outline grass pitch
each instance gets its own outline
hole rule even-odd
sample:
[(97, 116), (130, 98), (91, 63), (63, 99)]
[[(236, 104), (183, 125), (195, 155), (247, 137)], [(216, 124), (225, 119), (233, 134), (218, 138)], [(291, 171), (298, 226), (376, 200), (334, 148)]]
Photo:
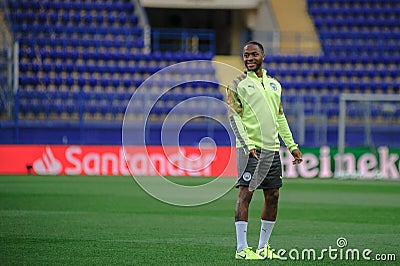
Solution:
[[(400, 182), (371, 180), (367, 181), (355, 180), (285, 179), (281, 194), (277, 221), (271, 239), (272, 246), (277, 249), (296, 250), (300, 252), (299, 260), (292, 260), (287, 252), (288, 261), (235, 261), (234, 256), (236, 242), (233, 215), (237, 190), (233, 189), (217, 201), (199, 207), (177, 207), (160, 202), (144, 192), (131, 177), (0, 176), (0, 265), (7, 265), (238, 265), (244, 263), (254, 265), (311, 265), (316, 263), (326, 265), (371, 265), (371, 261), (359, 261), (340, 259), (337, 239), (344, 236), (348, 245), (342, 249), (344, 254), (347, 249), (371, 249), (370, 259), (375, 259), (376, 254), (394, 254), (396, 261), (379, 262), (379, 265), (396, 264), (400, 259), (399, 243), (400, 235)], [(248, 232), (248, 242), (252, 247), (257, 247), (260, 224), (259, 217), (262, 204), (262, 193), (258, 190), (251, 205)], [(330, 247), (338, 249), (336, 260), (330, 259), (326, 252), (323, 260), (318, 262), (301, 258), (301, 251), (315, 249), (318, 257), (321, 251)], [(172, 178), (182, 184), (199, 184), (208, 179), (202, 178)]]

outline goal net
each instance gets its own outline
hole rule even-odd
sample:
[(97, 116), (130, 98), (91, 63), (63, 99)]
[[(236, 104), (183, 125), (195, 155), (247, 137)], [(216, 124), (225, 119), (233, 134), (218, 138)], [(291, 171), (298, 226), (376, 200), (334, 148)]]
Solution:
[[(400, 143), (400, 94), (374, 94), (344, 93), (340, 95), (338, 127), (338, 152), (335, 159), (335, 176), (339, 178), (349, 177), (370, 178), (399, 178), (400, 172), (400, 163), (399, 159)], [(362, 157), (358, 158), (349, 152), (349, 150), (360, 148), (368, 151)]]

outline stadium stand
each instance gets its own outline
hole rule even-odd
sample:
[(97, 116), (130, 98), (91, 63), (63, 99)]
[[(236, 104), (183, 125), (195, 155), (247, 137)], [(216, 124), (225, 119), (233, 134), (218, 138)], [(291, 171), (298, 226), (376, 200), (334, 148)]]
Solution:
[[(145, 79), (165, 66), (187, 60), (204, 59), (210, 60), (214, 54), (207, 53), (159, 52), (146, 53), (144, 48), (143, 27), (133, 1), (120, 0), (108, 1), (37, 1), (20, 0), (8, 2), (12, 13), (13, 30), (20, 45), (19, 86), (18, 94), (20, 113), (20, 119), (53, 120), (79, 120), (82, 116), (84, 120), (121, 120), (131, 95), (142, 83)], [(189, 74), (189, 78), (200, 73), (214, 75), (215, 69), (196, 66), (182, 70), (182, 75)], [(211, 86), (196, 86), (203, 94), (213, 96), (218, 90)], [(155, 119), (162, 119), (164, 114), (157, 109)], [(166, 84), (160, 84), (160, 89)], [(222, 94), (216, 96), (221, 98)]]
[[(47, 0), (41, 1), (19, 0), (9, 1), (13, 31), (19, 43), (19, 88), (16, 101), (20, 120), (59, 121), (121, 121), (131, 95), (147, 78), (164, 67), (176, 63), (193, 60), (211, 60), (215, 56), (213, 51), (194, 52), (157, 50), (153, 44), (151, 53), (146, 50), (144, 21), (140, 15), (139, 1), (117, 0), (86, 1), (80, 0)], [(301, 101), (304, 112), (312, 127), (319, 122), (312, 118), (319, 114), (327, 115), (328, 125), (336, 125), (339, 112), (339, 94), (343, 92), (372, 93), (400, 93), (399, 77), (400, 53), (400, 2), (395, 0), (306, 0), (307, 8), (316, 29), (321, 45), (322, 55), (295, 55), (275, 54), (266, 56), (267, 67), (270, 74), (277, 77), (285, 87), (284, 102), (296, 107), (286, 109), (289, 118), (298, 111), (297, 104)], [(159, 99), (152, 110), (151, 120), (162, 121), (173, 107), (182, 101), (191, 97), (204, 95), (224, 99), (218, 87), (215, 71), (211, 65), (194, 63), (191, 67), (182, 68), (179, 74), (194, 82), (181, 84)], [(148, 89), (150, 99), (178, 80), (177, 76), (167, 75), (150, 83)], [(200, 102), (197, 109), (189, 108), (179, 113), (184, 120), (195, 111), (210, 111), (210, 107)], [(378, 108), (371, 108), (375, 123), (386, 118), (386, 113)], [(139, 104), (134, 107), (136, 115), (132, 119), (143, 119), (143, 107)], [(359, 114), (355, 107), (349, 106), (349, 114), (356, 122)], [(217, 110), (222, 120), (226, 120), (225, 110)], [(200, 82), (199, 75), (216, 83)], [(394, 112), (399, 123), (400, 106)], [(0, 108), (5, 109), (4, 101), (0, 101)]]
[[(279, 77), (289, 94), (302, 95), (311, 94), (319, 96), (324, 112), (331, 118), (337, 118), (339, 111), (338, 94), (344, 92), (367, 93), (400, 93), (400, 80), (399, 76), (400, 52), (400, 2), (389, 0), (379, 1), (363, 0), (336, 1), (332, 0), (307, 0), (307, 10), (312, 18), (320, 39), (323, 52), (322, 56), (281, 55), (267, 56), (266, 60), (270, 74)], [(371, 114), (375, 117), (383, 115), (377, 110)]]

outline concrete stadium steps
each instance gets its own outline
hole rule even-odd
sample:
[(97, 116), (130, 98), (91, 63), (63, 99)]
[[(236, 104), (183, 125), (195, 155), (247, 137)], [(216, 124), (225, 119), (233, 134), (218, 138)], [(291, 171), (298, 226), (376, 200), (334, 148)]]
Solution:
[(305, 0), (269, 0), (271, 8), (273, 9), (280, 32), (280, 54), (292, 54), (300, 50), (302, 54), (311, 54), (318, 55), (321, 51), (321, 46), (313, 23), (307, 11)]

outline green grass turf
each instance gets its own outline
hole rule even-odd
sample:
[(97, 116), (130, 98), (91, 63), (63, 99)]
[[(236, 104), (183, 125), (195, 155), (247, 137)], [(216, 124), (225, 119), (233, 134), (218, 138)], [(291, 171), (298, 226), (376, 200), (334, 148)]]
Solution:
[[(237, 190), (233, 189), (217, 201), (199, 207), (178, 207), (163, 203), (146, 194), (130, 177), (0, 176), (0, 265), (237, 265), (245, 263), (250, 265), (314, 265), (316, 261), (238, 261), (234, 260), (235, 236), (233, 213)], [(347, 248), (371, 249), (374, 253), (391, 253), (396, 255), (397, 263), (400, 259), (399, 245), (400, 233), (400, 182), (382, 181), (299, 179), (285, 179), (281, 192), (278, 218), (271, 240), (273, 248), (296, 249), (300, 251), (312, 248), (319, 251), (330, 246), (337, 249), (336, 238), (345, 237), (348, 242)], [(251, 205), (248, 232), (248, 242), (253, 248), (257, 246), (260, 224), (259, 215), (262, 204), (262, 193), (258, 190)], [(324, 265), (371, 265), (371, 262), (361, 261), (332, 260), (326, 255), (325, 260), (317, 263)], [(205, 178), (171, 178), (178, 183), (194, 185), (204, 183)], [(392, 262), (378, 263), (374, 261), (373, 265), (396, 264)]]

